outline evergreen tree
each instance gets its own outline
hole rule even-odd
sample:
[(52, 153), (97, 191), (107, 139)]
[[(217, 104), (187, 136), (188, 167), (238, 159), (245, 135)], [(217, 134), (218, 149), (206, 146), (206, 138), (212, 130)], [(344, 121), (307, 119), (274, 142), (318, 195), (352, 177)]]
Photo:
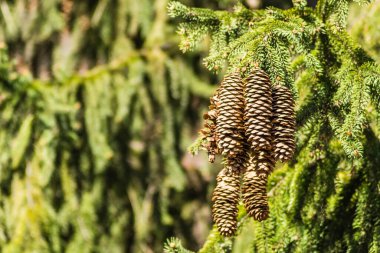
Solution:
[[(379, 252), (380, 238), (380, 146), (379, 136), (380, 88), (380, 67), (350, 37), (346, 31), (348, 10), (351, 3), (365, 4), (371, 1), (319, 0), (315, 8), (308, 7), (305, 0), (294, 0), (292, 9), (282, 10), (274, 8), (252, 11), (240, 4), (236, 5), (233, 11), (218, 11), (187, 7), (177, 2), (171, 2), (168, 7), (170, 16), (182, 19), (178, 32), (182, 38), (180, 48), (184, 51), (193, 50), (206, 35), (211, 38), (209, 55), (204, 59), (205, 66), (212, 71), (239, 72), (243, 76), (247, 76), (251, 69), (258, 67), (265, 71), (273, 84), (290, 88), (297, 99), (297, 148), (295, 157), (291, 162), (277, 166), (268, 183), (270, 218), (262, 223), (254, 222), (246, 216), (244, 208), (240, 208), (238, 219), (238, 235), (231, 239), (223, 238), (215, 228), (211, 233), (204, 246), (199, 252), (253, 252)], [(178, 240), (172, 238), (165, 247), (166, 252), (187, 252)], [(375, 29), (376, 25), (362, 20), (364, 24), (354, 29), (360, 40), (370, 35), (361, 33), (366, 25)], [(200, 139), (191, 149), (195, 152), (204, 145)], [(375, 57), (376, 47), (371, 44), (364, 47), (371, 49), (370, 54)], [(378, 7), (373, 3), (373, 10)]]

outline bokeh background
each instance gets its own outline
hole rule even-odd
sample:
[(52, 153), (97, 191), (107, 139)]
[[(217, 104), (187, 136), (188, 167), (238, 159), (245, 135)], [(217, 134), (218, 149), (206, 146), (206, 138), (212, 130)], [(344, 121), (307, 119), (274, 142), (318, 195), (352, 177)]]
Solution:
[[(168, 0), (101, 0), (85, 1), (63, 0), (14, 0), (0, 2), (0, 252), (161, 252), (166, 239), (172, 236), (179, 237), (187, 248), (196, 250), (203, 244), (212, 226), (210, 206), (210, 197), (220, 165), (208, 165), (205, 152), (193, 158), (186, 150), (196, 138), (202, 123), (203, 112), (207, 110), (209, 96), (213, 93), (222, 74), (209, 73), (202, 65), (202, 59), (206, 54), (208, 46), (207, 38), (195, 52), (183, 54), (179, 51), (175, 20), (170, 20), (166, 14)], [(350, 11), (349, 31), (371, 56), (380, 62), (380, 0), (362, 8), (356, 5)], [(231, 9), (237, 2), (233, 0), (182, 0), (186, 5), (216, 9)], [(270, 1), (248, 0), (243, 2), (248, 8), (264, 8), (268, 6), (291, 8), (291, 1)]]

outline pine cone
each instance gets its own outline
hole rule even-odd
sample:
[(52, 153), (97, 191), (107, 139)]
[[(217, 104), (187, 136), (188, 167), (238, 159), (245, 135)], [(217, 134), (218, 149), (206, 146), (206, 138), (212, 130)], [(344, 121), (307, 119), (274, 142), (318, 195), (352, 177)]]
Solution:
[(216, 109), (216, 104), (218, 101), (218, 90), (217, 90), (214, 96), (210, 98), (210, 102), (209, 111), (205, 113), (203, 117), (205, 121), (203, 129), (199, 130), (202, 135), (203, 140), (205, 140), (203, 147), (207, 150), (208, 154), (209, 162), (214, 163), (216, 154), (219, 154), (219, 150), (217, 146), (216, 125), (217, 112)]
[(218, 174), (217, 179), (217, 184), (212, 196), (213, 205), (212, 209), (213, 215), (213, 219), (217, 226), (220, 233), (224, 236), (231, 236), (235, 234), (237, 227), (237, 220), (238, 206), (240, 190), (240, 173), (244, 168), (246, 160), (244, 156), (240, 157), (226, 160), (226, 165), (224, 169)]
[(238, 208), (237, 208), (239, 197), (240, 190), (239, 181), (239, 175), (238, 171), (230, 170), (227, 167), (218, 174), (217, 179), (217, 184), (212, 196), (213, 206), (212, 210), (213, 214), (213, 219), (217, 226), (220, 233), (224, 236), (231, 236), (236, 233), (237, 225), (237, 216)]
[(218, 114), (216, 122), (217, 122), (216, 133), (217, 131), (217, 141), (218, 147), (223, 155), (231, 158), (235, 157), (244, 152), (246, 144), (245, 145), (244, 126), (244, 105), (243, 84), (240, 76), (238, 73), (234, 73), (225, 77), (219, 89), (219, 98), (218, 103), (216, 103), (217, 114)]
[(273, 99), (273, 120), (272, 118), (273, 128), (272, 132), (273, 138), (274, 154), (274, 158), (283, 162), (287, 161), (291, 159), (294, 153), (295, 149), (295, 131), (296, 125), (294, 107), (295, 103), (291, 92), (287, 87), (277, 85), (273, 87), (272, 95)]
[(272, 111), (272, 92), (270, 79), (265, 72), (259, 69), (255, 69), (245, 80), (245, 98), (246, 102), (245, 111), (245, 119), (246, 135), (248, 139), (248, 143), (251, 145), (251, 149), (255, 151), (268, 150), (272, 148), (271, 138), (272, 121), (271, 123)]
[(262, 221), (269, 217), (269, 208), (267, 198), (267, 180), (269, 175), (273, 170), (275, 163), (270, 151), (263, 151), (251, 155), (250, 164), (245, 172), (243, 176), (243, 202), (249, 216), (253, 217), (255, 220)]

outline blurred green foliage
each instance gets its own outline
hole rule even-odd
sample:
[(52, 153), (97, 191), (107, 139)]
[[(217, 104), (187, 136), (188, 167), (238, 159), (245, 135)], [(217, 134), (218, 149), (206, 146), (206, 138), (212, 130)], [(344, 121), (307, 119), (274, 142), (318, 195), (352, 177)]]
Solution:
[[(217, 78), (200, 68), (201, 51), (184, 56), (178, 52), (176, 33), (166, 15), (167, 0), (104, 0), (94, 1), (48, 0), (0, 1), (0, 197), (0, 251), (5, 253), (26, 252), (162, 252), (162, 241), (174, 234), (183, 238), (194, 248), (201, 244), (208, 232), (210, 221), (208, 202), (209, 183), (216, 171), (207, 169), (206, 159), (190, 159), (186, 151), (198, 129), (201, 115), (200, 110), (206, 107), (209, 95), (213, 93)], [(227, 7), (227, 1), (220, 5), (217, 1), (210, 1), (207, 6), (215, 8)]]
[(380, 21), (380, 1), (375, 1), (368, 6), (364, 6), (360, 8), (351, 8), (350, 17), (350, 25), (349, 29), (354, 38), (358, 41), (369, 54), (372, 57), (378, 62), (380, 62), (380, 31), (379, 27)]

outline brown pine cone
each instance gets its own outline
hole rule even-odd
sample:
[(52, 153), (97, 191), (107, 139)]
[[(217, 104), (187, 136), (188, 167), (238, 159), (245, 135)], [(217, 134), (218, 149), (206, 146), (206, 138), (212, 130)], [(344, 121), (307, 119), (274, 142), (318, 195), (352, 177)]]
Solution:
[(248, 143), (253, 151), (268, 150), (272, 149), (271, 136), (272, 124), (271, 120), (272, 114), (272, 91), (270, 79), (265, 72), (259, 69), (255, 69), (245, 80), (245, 88), (244, 92), (246, 104), (245, 109), (245, 119), (246, 135), (248, 139)]
[(273, 138), (274, 154), (274, 158), (283, 162), (287, 161), (291, 159), (294, 153), (296, 144), (295, 143), (295, 133), (296, 125), (294, 107), (295, 103), (291, 92), (287, 87), (277, 85), (273, 87), (272, 95), (273, 101), (273, 116), (272, 120), (273, 126), (272, 132)]
[(218, 147), (223, 155), (229, 158), (233, 158), (244, 152), (246, 144), (244, 133), (244, 105), (243, 84), (240, 75), (236, 72), (225, 77), (219, 89), (218, 101), (216, 104), (217, 114), (216, 125), (217, 141)]
[(207, 149), (208, 154), (209, 162), (213, 163), (215, 161), (215, 157), (218, 153), (219, 155), (219, 150), (217, 146), (216, 125), (217, 112), (216, 109), (216, 104), (218, 101), (218, 89), (215, 94), (215, 95), (210, 98), (210, 102), (209, 111), (205, 113), (203, 117), (205, 121), (204, 126), (200, 131), (202, 135), (202, 139), (204, 140), (203, 148)]
[(223, 236), (231, 236), (235, 234), (237, 227), (237, 222), (238, 204), (240, 197), (240, 175), (244, 168), (246, 162), (246, 158), (244, 155), (237, 158), (226, 159), (226, 164), (224, 169), (218, 174), (217, 179), (217, 184), (214, 190), (212, 199), (213, 205), (212, 209), (213, 215), (213, 219), (216, 224), (219, 231)]
[(239, 172), (234, 170), (229, 170), (228, 168), (224, 168), (217, 176), (217, 184), (214, 190), (212, 199), (213, 203), (212, 209), (213, 215), (213, 219), (216, 224), (219, 231), (223, 236), (231, 236), (235, 234), (237, 227), (237, 219), (239, 195), (240, 191)]
[(275, 163), (270, 151), (265, 150), (258, 153), (252, 154), (250, 160), (250, 164), (245, 172), (243, 176), (243, 189), (242, 187), (244, 205), (249, 216), (253, 217), (256, 221), (263, 221), (269, 217), (269, 208), (267, 198), (267, 180), (269, 175), (273, 170)]

